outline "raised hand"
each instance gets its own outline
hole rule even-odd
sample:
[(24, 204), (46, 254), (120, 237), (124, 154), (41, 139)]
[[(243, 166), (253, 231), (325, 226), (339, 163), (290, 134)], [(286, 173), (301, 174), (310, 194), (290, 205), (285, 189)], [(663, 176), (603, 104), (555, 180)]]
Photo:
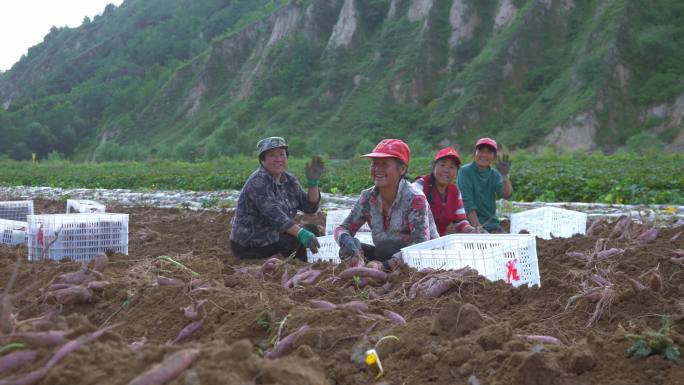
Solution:
[(497, 157), (497, 162), (495, 166), (496, 168), (504, 177), (508, 175), (512, 166), (512, 160), (510, 160), (510, 158), (508, 154), (503, 154)]
[(313, 156), (310, 163), (306, 164), (305, 169), (305, 174), (307, 178), (309, 187), (314, 187), (318, 185), (318, 182), (324, 169), (324, 164), (320, 156)]

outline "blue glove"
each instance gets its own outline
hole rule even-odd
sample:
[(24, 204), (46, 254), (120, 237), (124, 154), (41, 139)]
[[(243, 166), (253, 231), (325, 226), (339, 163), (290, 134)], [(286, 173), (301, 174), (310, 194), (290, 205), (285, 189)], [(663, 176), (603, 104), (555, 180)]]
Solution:
[(345, 233), (340, 236), (340, 246), (339, 255), (340, 259), (345, 260), (354, 256), (362, 255), (362, 249), (360, 241), (356, 238), (351, 236), (350, 234)]

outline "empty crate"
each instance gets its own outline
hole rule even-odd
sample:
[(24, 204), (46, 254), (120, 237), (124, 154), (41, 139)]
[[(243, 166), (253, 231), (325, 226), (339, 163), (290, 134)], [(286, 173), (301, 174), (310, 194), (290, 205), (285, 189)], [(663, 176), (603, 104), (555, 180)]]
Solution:
[(511, 215), (511, 226), (510, 230), (511, 234), (517, 234), (523, 231), (544, 239), (550, 239), (553, 237), (560, 237), (569, 238), (576, 234), (585, 234), (586, 230), (587, 214), (580, 212), (552, 207), (543, 207), (539, 208), (517, 213)]
[(24, 222), (27, 221), (27, 215), (33, 215), (33, 201), (28, 200), (26, 201), (6, 201), (0, 202), (0, 219), (4, 219)]
[(95, 201), (91, 200), (78, 200), (68, 199), (67, 202), (66, 213), (105, 213), (106, 209), (105, 205)]
[(0, 244), (13, 245), (24, 243), (27, 243), (28, 234), (27, 229), (27, 222), (16, 221), (4, 219), (0, 219)]
[(458, 269), (468, 266), (477, 270), (479, 274), (492, 281), (503, 280), (515, 286), (524, 284), (533, 285), (540, 285), (540, 280), (536, 248), (536, 240), (534, 236), (523, 234), (519, 235), (507, 234), (453, 234), (410, 246), (402, 249), (402, 256), (406, 264), (416, 269), (429, 268), (448, 270)]
[[(340, 225), (344, 221), (351, 211), (350, 209), (343, 209), (341, 210), (333, 210), (327, 211), (326, 216), (326, 225), (325, 234), (329, 235), (333, 234), (335, 228)], [(371, 230), (366, 222), (357, 232), (370, 232)]]
[(128, 254), (128, 214), (95, 213), (88, 214), (29, 215), (28, 220), (28, 252), (30, 261), (45, 259), (60, 260), (67, 257), (76, 261), (88, 260), (97, 254), (109, 250), (124, 254)]
[[(320, 245), (318, 253), (314, 254), (307, 248), (307, 259), (309, 263), (312, 263), (320, 261), (325, 261), (337, 264), (341, 262), (339, 255), (339, 247), (335, 241), (333, 235), (326, 235), (317, 238)], [(373, 244), (372, 236), (370, 232), (357, 232), (355, 236), (362, 243), (369, 244)]]

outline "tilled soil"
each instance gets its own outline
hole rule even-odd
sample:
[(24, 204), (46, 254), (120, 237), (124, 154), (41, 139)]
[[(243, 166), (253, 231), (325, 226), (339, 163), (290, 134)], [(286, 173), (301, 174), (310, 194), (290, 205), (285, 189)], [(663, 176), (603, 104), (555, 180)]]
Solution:
[[(85, 304), (57, 305), (47, 292), (58, 275), (80, 269), (78, 263), (49, 261), (22, 264), (10, 294), (31, 290), (15, 299), (10, 324), (16, 331), (64, 330), (70, 340), (103, 327), (116, 326), (98, 339), (75, 350), (53, 365), (39, 384), (125, 384), (175, 352), (187, 349), (199, 350), (193, 363), (168, 384), (521, 384), (684, 384), (684, 365), (656, 354), (646, 358), (630, 358), (625, 355), (632, 343), (626, 336), (659, 329), (664, 315), (673, 323), (669, 335), (680, 349), (684, 348), (684, 267), (670, 260), (678, 250), (684, 249), (684, 227), (664, 226), (653, 243), (639, 243), (636, 236), (649, 226), (636, 224), (620, 238), (610, 238), (614, 224), (597, 225), (595, 235), (536, 242), (542, 287), (513, 287), (505, 283), (473, 278), (464, 279), (437, 298), (409, 298), (411, 285), (427, 274), (404, 268), (390, 275), (392, 289), (383, 294), (378, 285), (361, 287), (358, 281), (345, 282), (334, 278), (345, 268), (317, 262), (312, 268), (324, 271), (314, 284), (284, 288), (283, 273), (290, 277), (307, 264), (296, 260), (288, 261), (273, 272), (259, 273), (263, 261), (243, 262), (232, 257), (228, 241), (232, 213), (172, 209), (108, 207), (109, 212), (130, 213), (129, 256), (111, 254), (104, 275), (111, 284)], [(206, 315), (199, 330), (183, 341), (171, 343), (188, 322), (181, 308), (204, 299)], [(0, 287), (6, 288), (16, 259), (27, 260), (26, 246), (0, 246)], [(20, 369), (0, 373), (0, 384), (44, 366), (59, 347), (35, 347), (38, 359)], [(609, 258), (587, 262), (565, 253), (577, 251), (592, 254), (599, 238), (606, 248), (618, 247), (625, 251)], [(308, 326), (278, 358), (262, 358), (278, 342), (304, 325)], [(314, 309), (310, 301), (316, 299), (338, 304), (361, 300), (369, 309), (360, 312), (354, 308)], [(36, 213), (63, 213), (64, 202), (35, 200)], [(364, 351), (376, 348), (385, 374), (376, 379), (377, 367), (364, 363)], [(543, 344), (523, 337), (530, 335), (554, 336), (561, 344)], [(159, 286), (157, 275), (181, 280), (181, 286)], [(155, 257), (169, 256), (198, 274), (198, 276)], [(404, 316), (406, 325), (393, 322), (383, 314), (388, 310)], [(324, 226), (324, 214), (299, 219)], [(629, 278), (641, 281), (647, 288), (639, 292), (632, 288)], [(639, 276), (656, 267), (662, 285), (651, 275)], [(0, 349), (11, 341), (0, 339)]]

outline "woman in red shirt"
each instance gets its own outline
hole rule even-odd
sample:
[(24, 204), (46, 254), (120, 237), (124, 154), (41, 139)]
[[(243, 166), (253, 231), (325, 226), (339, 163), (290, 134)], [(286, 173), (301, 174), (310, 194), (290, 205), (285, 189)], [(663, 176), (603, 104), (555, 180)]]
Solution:
[(434, 158), (432, 172), (428, 175), (416, 178), (415, 185), (424, 192), (431, 209), (438, 232), (440, 236), (452, 233), (472, 233), (477, 231), (468, 222), (460, 191), (454, 182), (461, 164), (460, 154), (451, 146), (440, 150)]

